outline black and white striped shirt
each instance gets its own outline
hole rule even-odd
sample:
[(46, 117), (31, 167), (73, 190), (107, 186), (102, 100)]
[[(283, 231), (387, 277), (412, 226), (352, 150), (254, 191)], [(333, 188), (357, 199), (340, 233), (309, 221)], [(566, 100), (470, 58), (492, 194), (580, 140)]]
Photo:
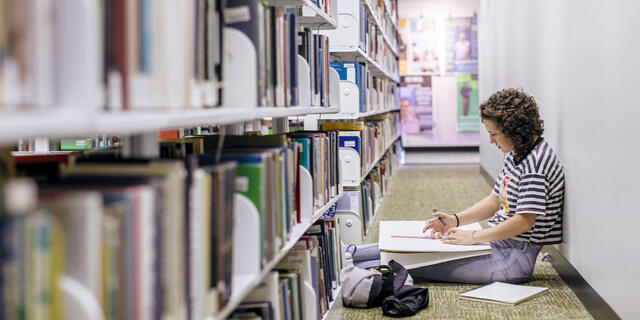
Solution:
[(515, 240), (526, 241), (539, 245), (554, 244), (562, 242), (562, 208), (564, 196), (564, 175), (563, 168), (556, 154), (545, 140), (540, 137), (539, 141), (532, 151), (517, 165), (514, 161), (514, 152), (507, 153), (502, 171), (497, 179), (492, 192), (498, 197), (500, 205), (499, 209), (489, 221), (488, 225), (492, 227), (517, 214), (524, 213), (532, 213), (538, 215), (531, 230), (514, 237)]

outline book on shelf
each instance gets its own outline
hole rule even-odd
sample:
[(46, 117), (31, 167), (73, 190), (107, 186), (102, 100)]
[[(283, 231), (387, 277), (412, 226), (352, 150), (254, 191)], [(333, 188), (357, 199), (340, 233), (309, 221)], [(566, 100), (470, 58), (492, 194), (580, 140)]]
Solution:
[[(0, 228), (2, 239), (0, 246), (3, 253), (2, 258), (3, 300), (2, 316), (6, 319), (19, 314), (25, 317), (37, 317), (43, 314), (47, 314), (52, 317), (65, 318), (64, 297), (61, 288), (55, 284), (66, 272), (65, 268), (69, 267), (65, 253), (65, 239), (60, 221), (54, 216), (40, 210), (37, 206), (37, 191), (34, 183), (25, 179), (3, 181), (3, 192), (5, 196), (5, 212), (0, 218)], [(49, 299), (41, 299), (44, 295)]]
[(60, 142), (60, 150), (62, 151), (81, 150), (92, 149), (93, 147), (93, 143), (92, 139), (61, 139)]
[(256, 53), (256, 75), (257, 83), (255, 84), (257, 88), (258, 98), (255, 105), (266, 105), (264, 100), (265, 95), (266, 73), (264, 55), (260, 52), (265, 50), (265, 36), (263, 27), (265, 18), (265, 10), (264, 6), (261, 2), (250, 0), (242, 0), (238, 1), (226, 1), (224, 11), (225, 26), (231, 28), (241, 31), (252, 43)]
[(286, 292), (282, 292), (280, 296), (283, 302), (283, 309), (286, 309), (285, 314), (285, 319), (300, 320), (304, 320), (304, 302), (302, 299), (302, 291), (305, 289), (298, 272), (287, 270), (278, 270), (279, 278), (284, 281)]
[(365, 77), (366, 73), (366, 68), (363, 64), (356, 62), (331, 62), (331, 67), (335, 69), (338, 73), (340, 80), (353, 82), (358, 88), (359, 92), (359, 108), (360, 112), (365, 112), (366, 108), (366, 94), (365, 85), (366, 81)]
[[(297, 41), (299, 29), (298, 20), (295, 9), (278, 6), (271, 6), (255, 1), (245, 1), (235, 2), (227, 1), (227, 6), (225, 10), (226, 23), (228, 27), (235, 28), (243, 32), (251, 41), (256, 51), (257, 85), (258, 101), (255, 103), (259, 106), (274, 106), (287, 107), (299, 105), (299, 99), (297, 53), (301, 50)], [(312, 48), (312, 54), (316, 54), (319, 48)]]
[(545, 287), (540, 287), (521, 285), (512, 284), (500, 282), (493, 282), (493, 283), (459, 293), (460, 299), (482, 302), (509, 305), (515, 305), (543, 294), (549, 289)]
[(288, 46), (287, 55), (290, 62), (291, 67), (289, 68), (290, 90), (290, 100), (289, 104), (293, 106), (299, 105), (298, 71), (297, 46), (297, 29), (298, 31), (297, 17), (295, 13), (291, 13), (288, 17), (289, 17), (288, 22), (289, 27), (287, 31)]
[(397, 150), (392, 147), (371, 170), (371, 172), (356, 186), (345, 188), (342, 196), (338, 201), (336, 207), (336, 216), (344, 220), (356, 220), (360, 222), (349, 225), (342, 225), (344, 229), (339, 231), (344, 235), (345, 242), (360, 242), (367, 233), (369, 224), (373, 219), (377, 209), (380, 205), (382, 199), (387, 191), (387, 187), (393, 171), (398, 164)]
[(302, 32), (298, 32), (300, 43), (298, 47), (298, 52), (307, 62), (310, 68), (311, 102), (312, 106), (330, 106), (328, 85), (329, 81), (329, 38), (323, 35), (313, 34), (312, 30), (308, 28), (304, 28)]
[[(289, 294), (283, 296), (287, 298), (281, 306), (281, 314), (293, 316), (289, 319), (305, 319), (309, 314), (305, 303), (306, 299), (312, 299), (304, 289), (305, 283), (313, 288), (315, 298), (318, 305), (318, 316), (324, 315), (328, 310), (329, 304), (333, 299), (332, 292), (337, 286), (339, 275), (339, 269), (342, 265), (342, 254), (338, 239), (336, 218), (317, 221), (297, 242), (293, 247), (274, 268), (279, 274), (280, 279), (287, 279), (285, 283)], [(263, 281), (263, 283), (272, 283), (266, 287), (261, 284), (257, 292), (250, 294), (251, 300), (258, 299), (264, 299), (266, 291), (273, 294), (278, 290), (271, 288), (275, 282), (273, 279)]]
[(231, 297), (233, 266), (233, 252), (234, 206), (235, 182), (238, 164), (234, 162), (228, 162), (214, 163), (209, 159), (193, 155), (187, 158), (187, 182), (190, 188), (187, 218), (190, 224), (188, 230), (191, 250), (198, 254), (191, 254), (190, 265), (191, 271), (190, 275), (203, 275), (203, 277), (190, 276), (192, 310), (199, 312), (196, 316), (201, 316), (216, 310), (215, 308), (205, 309), (211, 304), (219, 306), (225, 305)]
[(243, 303), (250, 303), (261, 302), (268, 301), (272, 307), (273, 319), (282, 319), (282, 309), (280, 306), (281, 291), (279, 285), (279, 271), (270, 271), (261, 281), (256, 288), (255, 288), (244, 298)]
[(199, 1), (183, 3), (154, 2), (146, 0), (136, 4), (130, 0), (120, 0), (106, 3), (104, 8), (106, 37), (105, 42), (105, 62), (104, 73), (107, 109), (158, 108), (188, 108), (219, 105), (219, 84), (221, 80), (220, 66), (222, 57), (220, 6)]
[(288, 136), (302, 144), (302, 152), (303, 166), (308, 169), (313, 181), (313, 202), (315, 208), (320, 208), (325, 204), (334, 196), (338, 194), (342, 187), (342, 183), (339, 172), (338, 156), (337, 131), (327, 131), (323, 132), (307, 131), (299, 131), (288, 134)]
[[(362, 155), (361, 142), (361, 131), (356, 131), (341, 130), (339, 133), (339, 148), (347, 148), (355, 150), (363, 161)], [(363, 163), (361, 160), (361, 168), (360, 177), (364, 171)]]
[(298, 54), (309, 64), (310, 72), (311, 102), (312, 106), (330, 106), (329, 95), (329, 70), (330, 66), (329, 57), (329, 37), (324, 35), (314, 34), (310, 28), (303, 28), (302, 31), (298, 31), (297, 44), (298, 42)]
[(261, 320), (270, 319), (275, 319), (273, 313), (273, 305), (268, 301), (264, 301), (260, 302), (249, 302), (240, 304), (231, 314), (228, 319), (263, 319)]
[[(184, 196), (186, 186), (183, 177), (185, 173), (184, 164), (179, 161), (124, 161), (81, 161), (74, 165), (63, 169), (64, 183), (103, 191), (105, 206), (114, 203), (125, 207), (125, 213), (122, 217), (120, 231), (123, 235), (122, 243), (131, 245), (123, 247), (125, 255), (122, 261), (126, 267), (124, 274), (119, 275), (124, 287), (120, 288), (118, 297), (123, 298), (123, 303), (118, 310), (132, 310), (126, 306), (131, 304), (139, 308), (145, 305), (140, 301), (151, 301), (152, 308), (163, 315), (174, 315), (187, 307), (188, 291), (186, 260), (188, 249), (185, 237), (185, 229), (188, 223), (185, 219), (186, 214), (184, 205), (186, 200)], [(128, 280), (144, 272), (163, 282), (154, 281), (157, 290), (146, 291), (148, 295), (133, 296), (135, 282)], [(155, 253), (156, 260), (152, 263), (143, 264), (134, 260), (141, 256), (134, 252), (126, 253), (129, 248), (142, 248), (146, 251)], [(141, 239), (132, 235), (153, 234), (158, 229), (162, 230), (161, 237), (154, 239), (152, 247), (132, 245)], [(156, 214), (150, 219), (160, 224), (136, 222), (141, 209), (150, 206)], [(152, 190), (152, 197), (147, 197), (143, 200), (142, 195), (135, 186), (141, 184), (147, 185), (146, 190)], [(118, 188), (113, 192), (108, 192), (110, 188)]]

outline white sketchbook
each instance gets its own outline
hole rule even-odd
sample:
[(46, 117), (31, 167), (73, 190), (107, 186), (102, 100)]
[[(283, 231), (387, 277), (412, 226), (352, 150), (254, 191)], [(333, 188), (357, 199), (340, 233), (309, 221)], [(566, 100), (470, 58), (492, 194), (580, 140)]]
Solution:
[[(426, 221), (421, 220), (419, 221), (381, 221), (379, 235), (379, 247), (381, 254), (381, 263), (385, 264), (392, 259), (398, 262), (408, 269), (412, 269), (468, 257), (491, 254), (491, 247), (487, 244), (465, 245), (443, 244), (440, 239), (432, 239), (429, 237), (430, 229), (425, 233), (421, 233)], [(481, 226), (477, 223), (459, 227), (464, 230), (482, 230)]]
[(509, 305), (514, 305), (542, 294), (547, 291), (548, 288), (544, 287), (539, 287), (519, 285), (497, 282), (476, 288), (471, 290), (460, 293), (460, 299)]

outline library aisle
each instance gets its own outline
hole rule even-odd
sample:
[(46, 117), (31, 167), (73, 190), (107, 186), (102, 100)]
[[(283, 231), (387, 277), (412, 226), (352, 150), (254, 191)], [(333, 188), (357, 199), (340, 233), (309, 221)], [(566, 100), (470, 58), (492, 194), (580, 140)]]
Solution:
[[(491, 186), (480, 172), (480, 167), (476, 165), (470, 166), (448, 165), (450, 166), (406, 166), (396, 170), (389, 190), (364, 242), (369, 243), (378, 241), (378, 220), (417, 220), (426, 218), (434, 207), (444, 212), (455, 212), (465, 209), (484, 197), (491, 191)], [(491, 319), (593, 319), (573, 292), (560, 278), (549, 262), (543, 262), (538, 258), (532, 278), (528, 285), (549, 287), (548, 293), (530, 301), (514, 306), (505, 306), (458, 300), (458, 293), (475, 287), (477, 285), (415, 281), (416, 286), (429, 288), (430, 298), (429, 306), (418, 313), (414, 318), (423, 319), (477, 319), (486, 318), (489, 314)], [(365, 319), (383, 319), (381, 308), (362, 309), (346, 308), (337, 303), (327, 316), (327, 320), (342, 319), (348, 320)]]

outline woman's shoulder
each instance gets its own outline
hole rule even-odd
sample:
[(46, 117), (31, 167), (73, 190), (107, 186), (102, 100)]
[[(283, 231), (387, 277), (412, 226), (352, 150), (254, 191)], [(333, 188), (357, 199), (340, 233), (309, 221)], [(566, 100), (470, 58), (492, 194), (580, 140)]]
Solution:
[(537, 173), (542, 174), (557, 170), (558, 168), (562, 170), (562, 166), (556, 153), (553, 148), (544, 138), (540, 137), (541, 140), (534, 148), (525, 158), (525, 162), (527, 162), (527, 165), (525, 165), (525, 171), (529, 171), (531, 173)]

